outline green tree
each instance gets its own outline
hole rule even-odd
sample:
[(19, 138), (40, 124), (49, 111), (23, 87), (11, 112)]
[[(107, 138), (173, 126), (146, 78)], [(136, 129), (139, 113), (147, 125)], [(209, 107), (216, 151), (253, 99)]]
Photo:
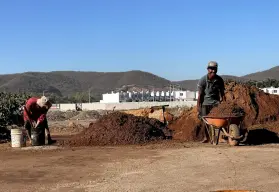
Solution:
[(21, 125), (23, 124), (23, 120), (21, 107), (25, 104), (26, 100), (31, 97), (29, 94), (24, 94), (26, 93), (21, 94), (17, 93), (10, 93), (0, 92), (0, 125), (1, 131), (4, 127), (5, 128), (10, 125), (16, 124), (17, 125)]

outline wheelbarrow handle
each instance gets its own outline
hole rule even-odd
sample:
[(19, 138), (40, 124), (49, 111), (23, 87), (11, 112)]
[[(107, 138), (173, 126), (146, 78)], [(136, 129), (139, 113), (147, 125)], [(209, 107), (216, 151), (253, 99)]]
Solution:
[(210, 123), (206, 120), (207, 119), (203, 117), (205, 116), (200, 116), (200, 118), (207, 124), (208, 124)]
[(238, 137), (234, 137), (229, 134), (223, 127), (222, 130), (225, 135), (225, 136), (229, 137), (234, 140), (239, 140), (243, 138), (245, 136), (242, 135)]

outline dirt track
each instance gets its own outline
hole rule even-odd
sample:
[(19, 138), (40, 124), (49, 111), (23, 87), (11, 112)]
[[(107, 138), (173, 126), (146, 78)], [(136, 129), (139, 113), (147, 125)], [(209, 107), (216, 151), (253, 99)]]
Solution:
[(250, 146), (229, 147), (223, 144), (216, 146), (212, 146), (208, 144), (191, 143), (170, 144), (157, 144), (144, 146), (110, 147), (77, 148), (73, 149), (28, 151), (7, 148), (3, 145), (1, 146), (0, 167), (0, 177), (1, 191), (58, 191), (62, 192), (77, 191), (168, 191), (187, 191), (204, 192), (223, 189), (245, 189), (263, 191), (267, 192), (278, 191), (279, 183), (279, 150), (278, 145)]

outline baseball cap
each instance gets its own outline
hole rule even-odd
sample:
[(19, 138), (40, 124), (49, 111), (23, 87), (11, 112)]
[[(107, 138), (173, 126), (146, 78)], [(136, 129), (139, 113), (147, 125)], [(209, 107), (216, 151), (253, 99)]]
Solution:
[(208, 64), (208, 68), (217, 68), (218, 67), (218, 63), (215, 61), (209, 61)]

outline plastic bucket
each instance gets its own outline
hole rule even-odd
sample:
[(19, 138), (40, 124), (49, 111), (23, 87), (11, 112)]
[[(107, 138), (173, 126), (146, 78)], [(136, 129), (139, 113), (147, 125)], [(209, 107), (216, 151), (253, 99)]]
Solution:
[(32, 146), (40, 146), (45, 145), (45, 129), (41, 128), (35, 128), (37, 129), (32, 129), (31, 134)]
[(22, 129), (11, 129), (11, 146), (15, 148), (19, 147), (23, 147), (26, 146), (25, 134), (23, 133)]

